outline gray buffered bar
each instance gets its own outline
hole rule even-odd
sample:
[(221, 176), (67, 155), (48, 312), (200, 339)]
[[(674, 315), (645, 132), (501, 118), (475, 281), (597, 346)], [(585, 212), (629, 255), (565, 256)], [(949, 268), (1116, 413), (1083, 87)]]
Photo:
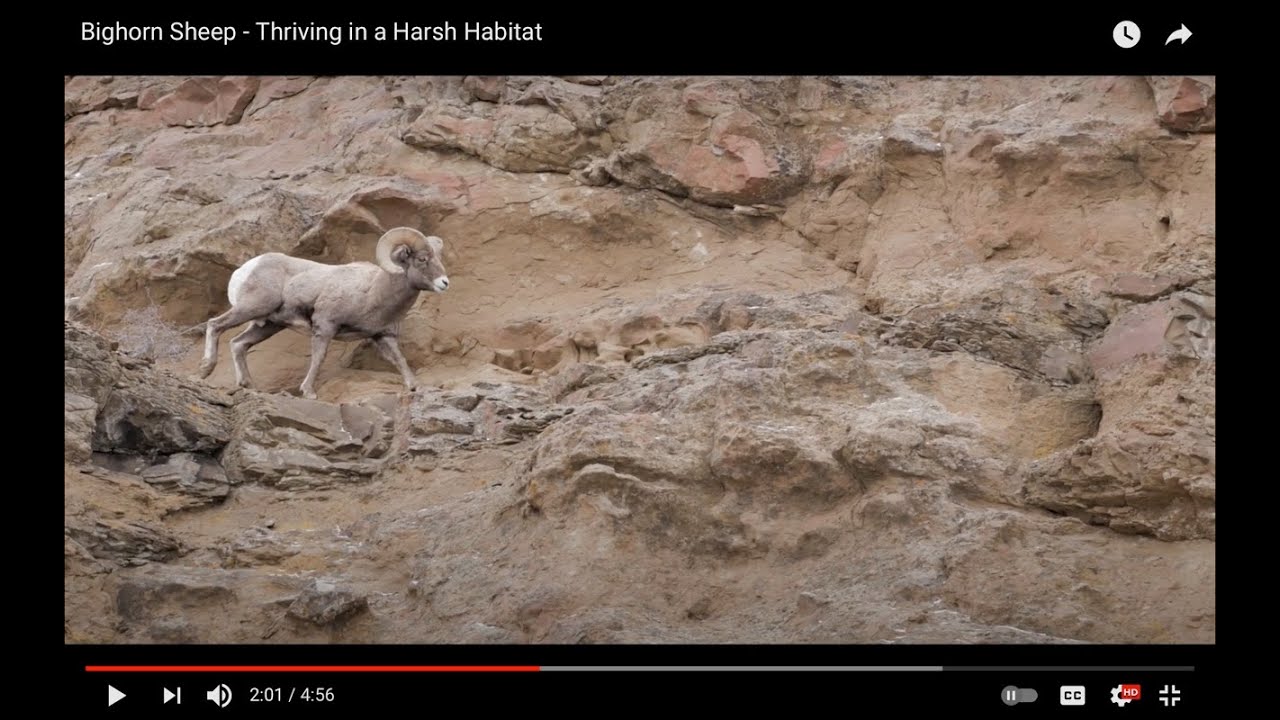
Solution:
[(943, 666), (541, 666), (541, 671), (674, 671), (678, 672), (699, 671), (826, 671), (849, 672), (853, 671), (874, 672), (904, 672), (909, 671), (942, 672)]

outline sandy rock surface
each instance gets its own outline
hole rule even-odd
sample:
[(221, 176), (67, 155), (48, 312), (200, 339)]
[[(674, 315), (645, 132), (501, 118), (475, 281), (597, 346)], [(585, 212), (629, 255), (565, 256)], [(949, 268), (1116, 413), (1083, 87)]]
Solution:
[[(72, 77), (65, 82), (65, 639), (69, 642), (531, 642), (1158, 643), (1215, 641), (1215, 83), (1213, 78), (658, 78), (584, 77)], [(418, 378), (414, 394), (370, 345), (334, 343), (311, 401), (298, 396), (311, 345), (304, 335), (284, 331), (248, 354), (256, 389), (236, 391), (226, 332), (214, 375), (198, 381), (202, 322), (226, 309), (229, 274), (252, 256), (271, 250), (333, 263), (370, 259), (380, 233), (404, 224), (444, 237), (449, 292), (423, 296), (404, 320), (400, 343)]]

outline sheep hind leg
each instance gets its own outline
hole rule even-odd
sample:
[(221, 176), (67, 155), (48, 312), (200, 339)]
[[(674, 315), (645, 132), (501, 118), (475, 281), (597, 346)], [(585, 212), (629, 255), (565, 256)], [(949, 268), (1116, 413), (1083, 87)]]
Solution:
[(401, 373), (404, 384), (409, 392), (413, 392), (416, 388), (416, 379), (412, 370), (402, 353), (395, 336), (385, 335), (376, 339), (375, 346), (381, 356), (395, 367)]
[(285, 326), (272, 323), (268, 323), (261, 325), (255, 323), (235, 337), (231, 343), (231, 350), (234, 366), (237, 386), (248, 389), (253, 388), (247, 364), (247, 352), (255, 345), (262, 342), (283, 330)]
[(300, 387), (302, 396), (307, 399), (317, 399), (314, 387), (320, 366), (323, 362), (334, 333), (330, 332), (318, 332), (312, 336), (310, 365), (307, 373)]
[(222, 333), (231, 328), (242, 324), (256, 317), (260, 314), (251, 309), (233, 307), (226, 312), (211, 319), (206, 323), (204, 355), (199, 370), (199, 378), (207, 378), (213, 371), (217, 363), (217, 357), (218, 343)]

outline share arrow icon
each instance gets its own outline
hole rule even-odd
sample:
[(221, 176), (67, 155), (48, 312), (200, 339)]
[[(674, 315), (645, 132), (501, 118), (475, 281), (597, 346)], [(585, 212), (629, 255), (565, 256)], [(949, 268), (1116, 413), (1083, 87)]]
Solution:
[(1191, 31), (1187, 28), (1185, 24), (1182, 24), (1180, 28), (1169, 35), (1166, 41), (1165, 45), (1167, 45), (1175, 39), (1179, 40), (1181, 44), (1185, 44), (1186, 40), (1192, 35)]

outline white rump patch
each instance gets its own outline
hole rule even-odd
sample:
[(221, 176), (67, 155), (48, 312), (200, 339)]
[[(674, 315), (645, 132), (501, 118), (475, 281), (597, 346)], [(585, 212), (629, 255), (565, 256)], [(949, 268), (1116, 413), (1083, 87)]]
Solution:
[(237, 304), (240, 292), (247, 277), (252, 273), (253, 269), (260, 261), (262, 257), (256, 257), (251, 259), (233, 273), (229, 281), (228, 288), (228, 298), (233, 306)]

